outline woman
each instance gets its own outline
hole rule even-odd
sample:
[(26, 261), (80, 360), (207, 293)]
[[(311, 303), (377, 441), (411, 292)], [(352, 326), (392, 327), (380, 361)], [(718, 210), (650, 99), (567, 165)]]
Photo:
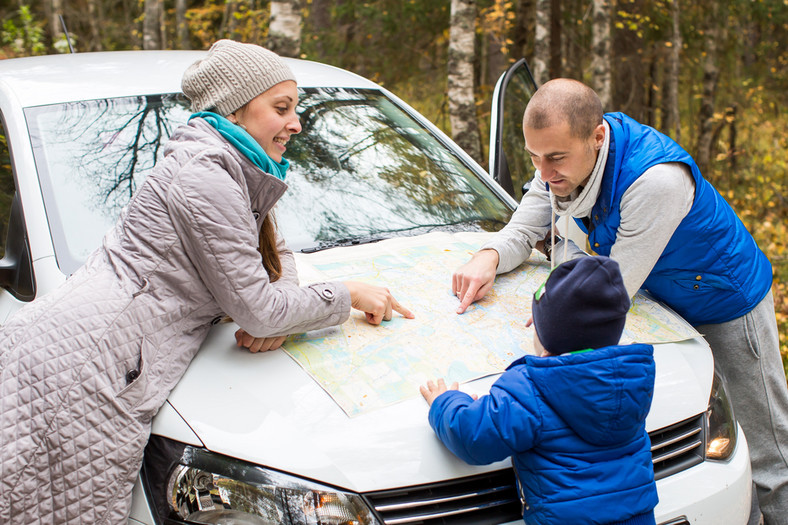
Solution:
[(294, 75), (277, 55), (258, 46), (222, 40), (184, 73), (182, 87), (197, 112), (184, 127), (177, 129), (166, 146), (164, 157), (129, 204), (98, 250), (61, 287), (23, 307), (0, 331), (0, 523), (125, 523), (129, 511), (130, 495), (154, 416), (188, 366), (212, 324), (230, 315), (241, 328), (236, 335), (237, 343), (254, 351), (278, 348), (286, 335), (343, 323), (352, 307), (363, 311), (372, 325), (390, 319), (393, 311), (412, 317), (384, 288), (353, 282), (298, 285), (293, 257), (277, 235), (269, 212), (287, 187), (283, 181), (288, 164), (282, 157), (291, 136), (301, 130), (296, 112), (297, 92)]

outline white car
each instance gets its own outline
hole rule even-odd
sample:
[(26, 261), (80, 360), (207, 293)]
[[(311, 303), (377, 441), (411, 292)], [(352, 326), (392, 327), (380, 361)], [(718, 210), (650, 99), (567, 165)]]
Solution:
[[(189, 369), (156, 416), (133, 501), (129, 524), (448, 524), (523, 523), (509, 460), (482, 467), (465, 465), (444, 448), (427, 423), (427, 405), (417, 393), (373, 409), (350, 413), (303, 363), (284, 350), (255, 354), (235, 347), (235, 324), (216, 324)], [(370, 249), (387, 246), (401, 250), (433, 243), (437, 236), (485, 235), (505, 225), (517, 203), (496, 180), (511, 189), (530, 177), (517, 125), (534, 86), (525, 64), (520, 62), (499, 81), (491, 143), (493, 178), (423, 116), (385, 89), (352, 73), (309, 61), (288, 60), (298, 80), (303, 132), (289, 144), (289, 189), (277, 209), (278, 222), (308, 281), (312, 270), (332, 264), (341, 272), (354, 257), (362, 261)], [(95, 247), (159, 156), (167, 136), (191, 114), (179, 88), (182, 71), (204, 52), (133, 50), (0, 60), (0, 242), (0, 325), (23, 304), (50, 291), (75, 270)], [(706, 341), (699, 337), (654, 346), (657, 369), (655, 396), (647, 421), (660, 500), (655, 512), (658, 524), (744, 524), (750, 512), (751, 476), (747, 441), (736, 421)], [(466, 392), (484, 394), (498, 375), (492, 374), (460, 385)], [(410, 343), (404, 330), (390, 330), (386, 336), (404, 351)], [(385, 281), (395, 296), (403, 296), (411, 285), (404, 276), (400, 281)], [(448, 293), (452, 267), (440, 267), (444, 289), (419, 290), (433, 294)], [(506, 323), (523, 323), (513, 313)], [(320, 334), (311, 340), (321, 350)]]

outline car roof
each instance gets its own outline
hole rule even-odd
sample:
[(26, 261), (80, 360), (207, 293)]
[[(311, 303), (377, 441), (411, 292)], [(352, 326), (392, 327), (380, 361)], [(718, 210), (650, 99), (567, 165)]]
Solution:
[[(36, 106), (73, 101), (125, 96), (180, 92), (181, 78), (186, 68), (197, 59), (205, 56), (206, 51), (170, 51), (114, 51), (40, 56), (0, 60), (0, 90), (12, 93), (23, 107)], [(350, 72), (328, 65), (305, 60), (285, 58), (287, 63), (293, 71), (300, 87), (379, 88), (376, 84)]]

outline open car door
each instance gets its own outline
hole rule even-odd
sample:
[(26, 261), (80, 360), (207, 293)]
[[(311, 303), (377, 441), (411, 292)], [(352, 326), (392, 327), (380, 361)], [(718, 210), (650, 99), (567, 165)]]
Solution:
[[(526, 151), (522, 127), (522, 118), (527, 105), (537, 88), (536, 84), (525, 59), (520, 59), (507, 69), (498, 80), (493, 95), (489, 155), (490, 175), (511, 195), (519, 202), (530, 187), (536, 171), (530, 158)], [(573, 240), (580, 247), (586, 246), (586, 235), (574, 222), (563, 216), (557, 223), (559, 232)]]
[(490, 175), (511, 195), (519, 202), (535, 174), (535, 170), (524, 148), (522, 121), (524, 110), (537, 88), (536, 84), (525, 59), (520, 59), (507, 69), (498, 80), (493, 94), (489, 154)]

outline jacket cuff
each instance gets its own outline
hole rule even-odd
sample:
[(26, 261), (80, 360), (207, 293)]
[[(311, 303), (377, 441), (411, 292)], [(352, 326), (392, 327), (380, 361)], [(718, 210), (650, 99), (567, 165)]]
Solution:
[(337, 319), (336, 324), (340, 324), (345, 322), (349, 318), (351, 309), (351, 299), (349, 290), (345, 285), (339, 282), (322, 282), (309, 285), (312, 290), (327, 303), (330, 303), (333, 307), (332, 320)]

